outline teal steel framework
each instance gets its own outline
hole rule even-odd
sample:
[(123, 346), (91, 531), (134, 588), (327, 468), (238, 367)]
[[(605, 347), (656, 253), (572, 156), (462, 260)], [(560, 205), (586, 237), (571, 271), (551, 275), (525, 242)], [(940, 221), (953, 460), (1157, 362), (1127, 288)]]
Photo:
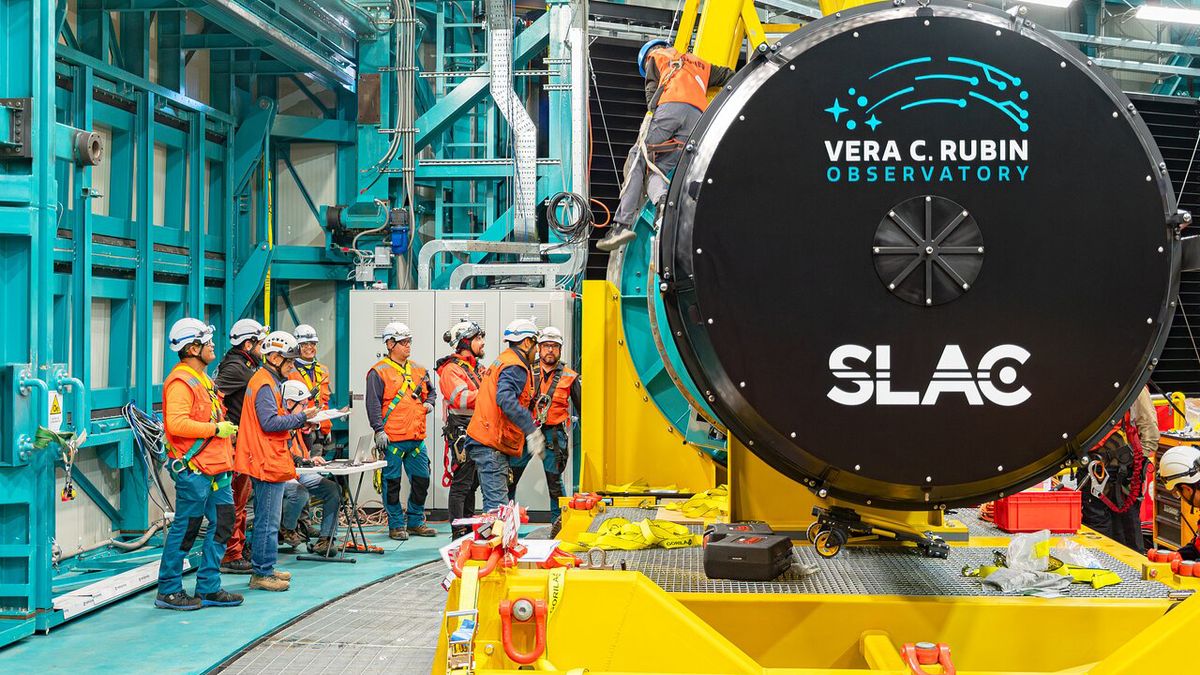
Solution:
[[(398, 2), (212, 0), (0, 0), (6, 39), (0, 42), (0, 253), (5, 277), (0, 309), (8, 327), (0, 337), (0, 646), (63, 622), (55, 596), (146, 562), (147, 557), (101, 549), (76, 555), (56, 548), (56, 453), (32, 447), (35, 430), (50, 423), (50, 393), (64, 395), (64, 430), (88, 433), (83, 449), (120, 474), (120, 500), (108, 500), (92, 478), (76, 471), (80, 499), (90, 499), (110, 521), (117, 539), (135, 540), (150, 528), (149, 475), (119, 408), (129, 402), (149, 411), (161, 397), (154, 359), (164, 372), (172, 366), (170, 351), (156, 357), (155, 313), (161, 327), (185, 316), (201, 316), (222, 334), (241, 316), (264, 318), (263, 292), (269, 281), (270, 316), (295, 315), (288, 288), (299, 281), (332, 281), (339, 337), (348, 335), (348, 302), (355, 257), (348, 249), (355, 235), (389, 224), (361, 246), (391, 245), (395, 224), (377, 219), (376, 200), (391, 207), (403, 202), (402, 168), (415, 167), (416, 247), (432, 238), (504, 240), (512, 228), (510, 133), (490, 97), (482, 0), (431, 0), (414, 3), (415, 24), (396, 21)], [(512, 51), (519, 95), (541, 113), (535, 118), (546, 135), (538, 159), (539, 202), (557, 191), (586, 190), (567, 167), (584, 165), (573, 135), (571, 94), (561, 41), (551, 45), (551, 15), (569, 5), (581, 26), (587, 5), (554, 2), (515, 12), (517, 31)], [(334, 144), (337, 205), (370, 214), (344, 228), (328, 221), (328, 205), (315, 202), (290, 159), (294, 146), (315, 142)], [(277, 166), (290, 174), (307, 208), (324, 229), (325, 246), (272, 245)], [(416, 104), (416, 155), (392, 159), (380, 181), (364, 172), (386, 149), (388, 121), (404, 96)], [(397, 30), (414, 31), (418, 73), (413, 91), (395, 90)], [(73, 143), (77, 134), (105, 129), (106, 195)], [(188, 87), (188, 61), (207, 51), (210, 96), (202, 103)], [(94, 358), (93, 309), (96, 300), (110, 303), (108, 352)], [(312, 117), (277, 110), (279, 87), (286, 81), (318, 110)], [(415, 268), (379, 267), (370, 278), (399, 288), (414, 285)], [(444, 284), (455, 265), (503, 257), (485, 253), (438, 260), (435, 284)], [(333, 366), (340, 373), (349, 369), (349, 352), (342, 339)], [(335, 401), (348, 401), (348, 378), (338, 378)], [(107, 383), (91, 368), (95, 358), (106, 360)]]

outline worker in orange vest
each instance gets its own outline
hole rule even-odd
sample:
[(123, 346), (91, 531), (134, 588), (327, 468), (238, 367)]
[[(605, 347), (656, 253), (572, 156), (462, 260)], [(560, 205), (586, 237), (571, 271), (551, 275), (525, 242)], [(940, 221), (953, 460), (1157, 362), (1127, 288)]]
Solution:
[(538, 329), (531, 320), (519, 319), (510, 323), (504, 331), (503, 338), (508, 347), (489, 368), (475, 400), (475, 412), (467, 428), (467, 452), (476, 465), (483, 494), (485, 512), (505, 504), (510, 471), (508, 458), (521, 456), (524, 450), (540, 461), (545, 449), (545, 439), (536, 424), (531, 411), (536, 390), (533, 363), (536, 356)]
[[(580, 409), (580, 385), (578, 373), (561, 362), (561, 353), (564, 341), (563, 334), (558, 328), (551, 326), (541, 331), (538, 340), (539, 359), (536, 372), (538, 392), (533, 405), (534, 421), (540, 428), (545, 439), (546, 451), (541, 460), (550, 499), (552, 536), (556, 535), (561, 513), (559, 498), (564, 496), (563, 474), (569, 458), (568, 433), (571, 421), (570, 406)], [(530, 460), (530, 453), (523, 453), (520, 457), (510, 458), (511, 478), (509, 489), (509, 500), (515, 499), (518, 484)]]
[[(333, 480), (318, 473), (306, 472), (298, 474), (296, 479), (285, 483), (284, 502), (280, 528), (280, 538), (283, 543), (294, 548), (305, 542), (310, 553), (331, 556), (334, 549), (334, 537), (341, 500), (341, 487)], [(297, 467), (320, 467), (327, 463), (324, 457), (311, 451), (307, 441), (312, 435), (312, 424), (290, 431), (287, 446)], [(283, 383), (282, 396), (285, 414), (290, 414), (304, 410), (311, 399), (310, 389), (304, 382), (293, 379)], [(297, 531), (300, 514), (312, 498), (320, 499), (322, 506), (322, 519), (319, 527), (317, 544), (313, 544)]]
[[(291, 375), (291, 379), (303, 382), (307, 387), (314, 405), (320, 411), (329, 409), (331, 396), (331, 381), (329, 368), (316, 360), (319, 338), (315, 329), (306, 323), (296, 326), (292, 333), (298, 344), (299, 356), (295, 362), (295, 369)], [(315, 455), (322, 455), (325, 449), (332, 445), (331, 422), (326, 419), (306, 437), (309, 450)]]
[(448, 507), (452, 540), (470, 533), (470, 526), (454, 526), (454, 521), (475, 516), (475, 493), (479, 486), (478, 474), (474, 463), (466, 452), (466, 429), (474, 413), (476, 397), (485, 371), (480, 362), (485, 352), (485, 333), (479, 325), (472, 321), (463, 321), (454, 325), (442, 338), (453, 348), (453, 353), (438, 360), (436, 365), (445, 413), (443, 428), (446, 476), (442, 484), (449, 488)]
[(249, 588), (273, 591), (287, 591), (290, 585), (291, 573), (276, 569), (278, 538), (285, 485), (296, 478), (294, 463), (287, 444), (292, 431), (304, 427), (318, 411), (311, 406), (298, 413), (284, 414), (282, 387), (294, 367), (293, 362), (298, 355), (297, 343), (292, 335), (284, 331), (276, 331), (269, 334), (260, 347), (266, 364), (251, 379), (247, 389), (238, 436), (235, 457), (235, 470), (251, 477), (255, 501), (255, 517), (251, 540), (251, 562), (253, 568)]
[[(222, 590), (219, 568), (234, 522), (233, 494), (230, 485), (233, 468), (233, 450), (230, 440), (239, 427), (224, 419), (224, 410), (214, 385), (205, 371), (215, 359), (213, 339), (214, 328), (194, 318), (184, 318), (174, 323), (169, 334), (169, 346), (180, 358), (163, 383), (163, 440), (176, 493), (175, 516), (165, 538), (159, 571), (156, 607), (177, 610), (194, 610), (206, 606), (234, 606), (242, 604), (244, 597)], [(209, 521), (204, 538), (202, 559), (197, 571), (196, 596), (187, 595), (182, 583), (183, 562), (193, 545), (204, 519)]]
[[(430, 462), (425, 444), (427, 415), (434, 409), (437, 393), (432, 387), (426, 370), (410, 361), (412, 333), (406, 324), (395, 322), (386, 325), (382, 337), (388, 354), (368, 371), (366, 378), (367, 392), (365, 398), (368, 420), (375, 433), (376, 449), (384, 455), (388, 465), (382, 471), (385, 507), (391, 539), (403, 541), (411, 534), (424, 537), (436, 536), (437, 532), (426, 524), (424, 508), (430, 481)], [(410, 487), (407, 514), (401, 503), (401, 483), (403, 472), (409, 475)]]
[(708, 105), (707, 89), (725, 84), (734, 74), (733, 69), (712, 65), (691, 53), (679, 53), (666, 40), (656, 39), (643, 44), (638, 57), (638, 68), (645, 81), (645, 89), (648, 111), (637, 138), (626, 160), (619, 204), (612, 218), (612, 226), (607, 234), (596, 246), (602, 251), (612, 251), (624, 246), (637, 236), (632, 228), (638, 217), (647, 196), (660, 214), (672, 174), (679, 162), (685, 143)]

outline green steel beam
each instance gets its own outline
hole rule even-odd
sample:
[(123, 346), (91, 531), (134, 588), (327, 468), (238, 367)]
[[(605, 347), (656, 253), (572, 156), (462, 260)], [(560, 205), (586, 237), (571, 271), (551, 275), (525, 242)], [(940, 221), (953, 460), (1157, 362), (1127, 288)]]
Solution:
[(240, 195), (246, 190), (252, 175), (262, 158), (265, 151), (268, 134), (276, 114), (276, 101), (265, 97), (260, 97), (254, 106), (249, 106), (234, 134), (234, 158), (233, 163), (235, 180), (232, 195)]
[(232, 283), (233, 291), (232, 315), (239, 317), (247, 315), (252, 302), (261, 295), (265, 280), (267, 271), (271, 266), (274, 250), (269, 248), (264, 241), (256, 246), (248, 259), (235, 276)]

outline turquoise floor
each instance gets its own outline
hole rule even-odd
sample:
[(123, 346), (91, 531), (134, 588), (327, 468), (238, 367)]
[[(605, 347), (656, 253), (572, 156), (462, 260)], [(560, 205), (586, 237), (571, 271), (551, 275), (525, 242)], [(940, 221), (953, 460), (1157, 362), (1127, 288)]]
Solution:
[[(436, 559), (438, 548), (448, 543), (448, 525), (440, 525), (437, 538), (413, 538), (406, 542), (390, 541), (382, 529), (368, 530), (368, 537), (386, 550), (384, 555), (357, 554), (357, 564), (302, 562), (285, 553), (280, 553), (280, 567), (294, 573), (291, 590), (281, 593), (247, 590), (248, 576), (225, 575), (225, 589), (247, 595), (245, 605), (235, 608), (207, 608), (191, 612), (176, 612), (153, 608), (154, 589), (147, 591), (56, 628), (47, 636), (37, 634), (0, 650), (0, 673), (71, 672), (80, 675), (90, 673), (153, 673), (161, 675), (205, 672), (256, 640), (312, 608), (366, 584)], [(184, 577), (189, 592), (194, 589), (194, 574)]]

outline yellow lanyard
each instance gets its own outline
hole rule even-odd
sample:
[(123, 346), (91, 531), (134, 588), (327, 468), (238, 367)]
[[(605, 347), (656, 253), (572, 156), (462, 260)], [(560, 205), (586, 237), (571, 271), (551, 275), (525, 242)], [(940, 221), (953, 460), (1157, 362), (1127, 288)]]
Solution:
[(209, 395), (211, 412), (211, 421), (216, 422), (220, 421), (220, 407), (219, 400), (216, 394), (214, 385), (206, 374), (199, 373), (185, 364), (181, 363), (177, 366), (184, 371), (190, 374), (199, 382)]
[(403, 367), (389, 358), (384, 361), (397, 371), (402, 377), (401, 387), (398, 395), (401, 396), (407, 395), (411, 389), (415, 389), (415, 385), (412, 380), (411, 369), (411, 361), (406, 361)]

